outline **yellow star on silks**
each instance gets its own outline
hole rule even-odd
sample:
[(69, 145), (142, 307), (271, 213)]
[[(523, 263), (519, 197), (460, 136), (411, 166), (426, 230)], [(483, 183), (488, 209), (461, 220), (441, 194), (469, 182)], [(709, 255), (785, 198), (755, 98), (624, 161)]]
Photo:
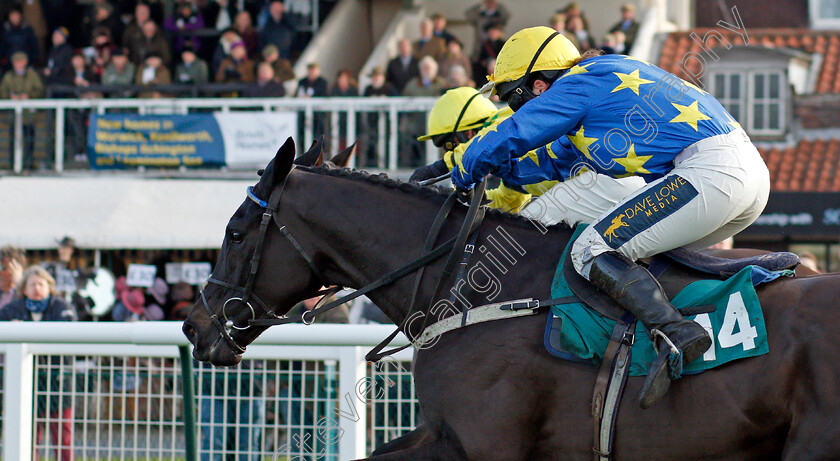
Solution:
[(692, 83), (687, 81), (683, 79), (679, 79), (687, 86), (696, 90), (702, 94), (708, 94), (706, 91)]
[(652, 155), (646, 156), (637, 156), (635, 152), (634, 144), (631, 144), (626, 156), (623, 158), (618, 158), (614, 159), (615, 162), (623, 166), (628, 174), (629, 175), (638, 173), (645, 174), (650, 174), (650, 172), (642, 166), (652, 157)]
[(640, 78), (638, 68), (629, 74), (626, 74), (615, 72), (614, 73), (622, 82), (610, 92), (613, 93), (625, 88), (630, 89), (638, 96), (639, 94), (639, 86), (645, 84), (654, 83), (653, 81)]
[(585, 137), (584, 128), (582, 124), (580, 128), (573, 136), (566, 135), (576, 147), (590, 160), (594, 160), (591, 155), (589, 151), (589, 146), (594, 143), (598, 140), (598, 138), (592, 137)]
[(588, 72), (587, 67), (595, 63), (596, 62), (592, 62), (585, 64), (581, 65), (577, 65), (573, 67), (560, 78), (564, 78), (570, 76), (584, 73)]
[(463, 152), (458, 152), (454, 154), (452, 159), (455, 164), (463, 175), (467, 175), (467, 171), (463, 165)]
[(490, 125), (483, 128), (482, 129), (474, 139), (474, 142), (478, 142), (485, 136), (491, 132), (498, 132), (498, 123), (497, 123)]
[(531, 150), (526, 154), (518, 158), (519, 163), (527, 158), (529, 158), (538, 166), (540, 165), (539, 160), (539, 158), (536, 150)]
[(553, 159), (558, 159), (557, 155), (554, 153), (551, 147), (551, 143), (550, 143), (546, 145), (546, 150), (549, 157)]
[(625, 56), (624, 59), (627, 60), (632, 60), (637, 61), (646, 65), (650, 66), (651, 64), (641, 59), (631, 56)]
[(728, 123), (734, 128), (737, 129), (741, 128), (741, 124), (736, 121), (728, 114), (727, 113), (727, 117), (729, 121)]
[(695, 101), (688, 106), (672, 103), (672, 104), (680, 113), (668, 122), (671, 123), (684, 122), (689, 124), (695, 131), (699, 131), (697, 124), (699, 120), (710, 120), (711, 118), (701, 112), (698, 107), (698, 101)]

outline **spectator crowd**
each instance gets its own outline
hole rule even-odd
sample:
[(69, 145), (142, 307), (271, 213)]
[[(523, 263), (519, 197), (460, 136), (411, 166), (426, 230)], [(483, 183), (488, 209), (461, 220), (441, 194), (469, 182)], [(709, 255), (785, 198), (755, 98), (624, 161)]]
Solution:
[[(291, 65), (309, 38), (302, 32), (304, 19), (289, 11), (282, 0), (152, 0), (130, 1), (31, 0), (0, 9), (4, 22), (0, 39), (0, 68), (5, 72), (0, 83), (0, 98), (13, 99), (80, 96), (124, 96), (157, 97), (174, 95), (158, 88), (164, 85), (222, 83), (251, 85), (250, 89), (227, 92), (222, 95), (265, 97), (286, 95), (283, 85), (274, 84), (295, 79)], [(406, 38), (399, 41), (397, 53), (385, 68), (376, 68), (373, 73), (385, 75), (386, 90), (379, 84), (360, 92), (349, 69), (339, 71), (332, 86), (309, 73), (300, 81), (294, 96), (310, 97), (329, 96), (438, 94), (451, 87), (483, 85), (505, 40), (505, 28), (512, 14), (499, 0), (483, 0), (463, 13), (474, 30), (472, 50), (465, 50), (462, 42), (447, 29), (447, 17), (439, 12), (420, 22), (418, 39), (413, 42)], [(571, 3), (551, 17), (548, 23), (582, 49), (600, 46), (609, 52), (626, 53), (632, 45), (638, 28), (632, 3), (622, 6), (621, 19), (599, 43), (592, 36), (586, 16), (577, 3)], [(423, 75), (421, 62), (427, 56), (436, 62), (434, 67), (427, 58)], [(134, 92), (112, 88), (121, 86), (133, 87)], [(158, 86), (146, 92), (141, 87)]]
[[(19, 3), (0, 3), (0, 20), (5, 19), (0, 35), (0, 99), (133, 97), (152, 98), (206, 95), (224, 97), (379, 97), (400, 96), (437, 97), (450, 88), (482, 86), (494, 69), (495, 59), (505, 42), (505, 29), (511, 17), (510, 9), (498, 0), (482, 0), (462, 13), (474, 32), (471, 50), (448, 29), (447, 16), (438, 12), (420, 21), (415, 40), (399, 38), (395, 56), (370, 72), (369, 85), (360, 90), (353, 70), (341, 69), (334, 75), (323, 76), (318, 62), (307, 62), (306, 75), (295, 83), (294, 63), (310, 37), (306, 25), (310, 19), (288, 9), (294, 0), (29, 0)], [(575, 1), (558, 10), (547, 22), (582, 50), (597, 46), (609, 53), (628, 53), (639, 26), (632, 3), (621, 6), (621, 18), (599, 42), (590, 31), (587, 17)], [(411, 167), (425, 163), (425, 146), (414, 139), (424, 130), (422, 114), (404, 114), (399, 121), (401, 165)], [(83, 164), (86, 159), (86, 110), (66, 111), (65, 154)], [(373, 113), (358, 116), (363, 146), (359, 165), (376, 166), (378, 130), (391, 130), (381, 115)], [(36, 111), (28, 110), (23, 115), (24, 170), (35, 169)], [(331, 134), (326, 112), (315, 112), (313, 122), (313, 138)], [(340, 114), (340, 148), (344, 148), (348, 127), (346, 114)], [(15, 139), (14, 124), (9, 124), (9, 144)], [(50, 168), (52, 160), (48, 154), (41, 168)]]
[[(125, 276), (131, 267), (115, 261), (110, 284), (97, 276), (97, 271), (89, 267), (78, 254), (74, 239), (65, 237), (59, 241), (53, 258), (45, 259), (32, 265), (24, 249), (9, 245), (0, 247), (0, 321), (75, 321), (79, 320), (144, 321), (168, 320), (179, 321), (185, 320), (198, 298), (197, 281), (168, 283), (164, 280), (162, 267), (149, 286), (138, 286)], [(338, 323), (365, 323), (369, 321), (380, 323), (390, 322), (365, 301), (354, 306), (355, 314), (351, 317), (349, 304), (330, 311), (330, 315), (317, 317), (317, 322)], [(301, 316), (304, 311), (313, 309), (321, 298), (313, 298), (300, 303), (291, 310), (289, 315)], [(160, 260), (152, 262), (156, 266), (165, 266)], [(119, 277), (112, 279), (115, 272)], [(111, 292), (103, 293), (107, 288)]]
[[(2, 98), (28, 98), (86, 96), (91, 97), (136, 95), (142, 97), (178, 96), (176, 91), (142, 90), (144, 86), (179, 84), (235, 83), (255, 86), (252, 95), (247, 88), (233, 95), (284, 96), (283, 85), (267, 84), (293, 79), (291, 62), (300, 52), (308, 37), (302, 17), (286, 10), (285, 2), (278, 0), (160, 0), (134, 1), (28, 0), (4, 8), (0, 2), (0, 14), (5, 22), (0, 33), (0, 68), (4, 72), (0, 94)], [(114, 87), (131, 86), (131, 91)]]

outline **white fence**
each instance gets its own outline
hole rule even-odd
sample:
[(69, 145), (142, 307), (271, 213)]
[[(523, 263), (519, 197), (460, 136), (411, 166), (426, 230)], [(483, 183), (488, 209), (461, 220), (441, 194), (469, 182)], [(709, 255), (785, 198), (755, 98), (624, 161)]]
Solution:
[[(412, 429), (420, 421), (411, 378), (410, 349), (376, 366), (363, 361), (365, 352), (391, 331), (391, 325), (289, 325), (267, 331), (248, 350), (240, 367), (225, 369), (198, 364), (193, 373), (195, 391), (194, 406), (185, 401), (179, 347), (187, 344), (179, 322), (93, 323), (2, 322), (0, 328), (2, 413), (2, 458), (6, 460), (40, 459), (149, 459), (190, 459), (191, 437), (201, 459), (219, 459), (336, 461), (365, 457), (375, 447)], [(194, 408), (195, 427), (187, 425), (189, 408)], [(393, 344), (406, 344), (402, 335)]]
[[(299, 147), (308, 147), (314, 139), (316, 123), (323, 124), (331, 155), (338, 153), (340, 146), (359, 141), (363, 149), (356, 157), (371, 158), (364, 166), (389, 171), (414, 167), (436, 161), (438, 153), (431, 141), (419, 142), (414, 139), (425, 132), (427, 115), (437, 98), (359, 98), (250, 98), (104, 99), (56, 99), (13, 101), (0, 101), (0, 114), (9, 118), (9, 150), (12, 154), (11, 169), (18, 173), (24, 170), (24, 156), (38, 142), (47, 153), (51, 168), (59, 172), (65, 170), (65, 160), (77, 152), (66, 152), (68, 135), (77, 140), (78, 148), (86, 146), (88, 113), (93, 112), (103, 114), (116, 111), (143, 114), (184, 114), (215, 111), (281, 111), (298, 113), (302, 123), (298, 130), (303, 139), (297, 139)], [(0, 146), (0, 151), (5, 151), (6, 146)]]

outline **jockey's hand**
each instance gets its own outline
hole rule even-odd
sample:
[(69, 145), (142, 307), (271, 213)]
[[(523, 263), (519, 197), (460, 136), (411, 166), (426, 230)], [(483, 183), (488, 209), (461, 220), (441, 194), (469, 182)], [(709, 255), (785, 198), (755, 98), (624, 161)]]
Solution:
[(472, 198), (473, 194), (473, 189), (466, 189), (456, 186), (455, 191), (457, 196), (456, 200), (462, 204), (468, 207), (471, 205)]
[(439, 160), (427, 165), (416, 169), (408, 180), (412, 182), (418, 182), (439, 177), (449, 172), (449, 170), (444, 160)]
[(474, 185), (469, 174), (468, 174), (463, 171), (461, 166), (457, 166), (452, 169), (451, 175), (451, 179), (453, 184), (456, 189), (458, 188), (467, 190), (472, 189)]

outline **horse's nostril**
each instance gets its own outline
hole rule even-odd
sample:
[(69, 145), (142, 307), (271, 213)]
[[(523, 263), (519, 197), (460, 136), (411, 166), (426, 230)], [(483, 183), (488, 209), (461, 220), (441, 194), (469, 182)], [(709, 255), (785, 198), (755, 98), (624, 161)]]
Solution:
[(197, 334), (195, 329), (191, 322), (185, 320), (182, 330), (185, 335), (190, 342), (195, 346)]

